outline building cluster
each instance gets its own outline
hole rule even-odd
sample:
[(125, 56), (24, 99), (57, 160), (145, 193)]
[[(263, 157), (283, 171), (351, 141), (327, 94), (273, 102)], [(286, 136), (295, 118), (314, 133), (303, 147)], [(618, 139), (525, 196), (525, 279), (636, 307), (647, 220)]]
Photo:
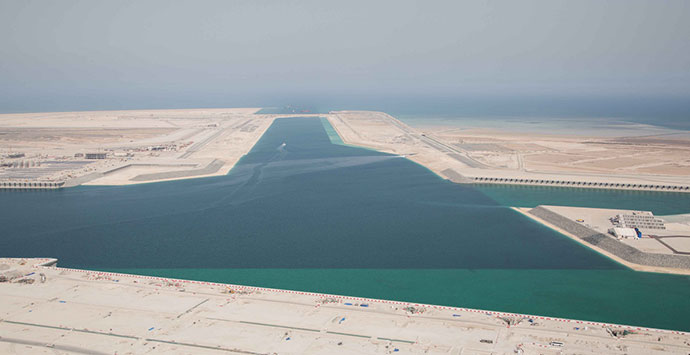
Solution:
[(19, 161), (0, 161), (0, 167), (15, 168), (20, 168), (20, 169), (37, 167), (41, 166), (41, 162), (40, 161), (32, 160), (21, 160)]
[(614, 227), (609, 230), (609, 233), (620, 239), (627, 238), (642, 238), (642, 230), (662, 230), (666, 229), (665, 225), (663, 220), (654, 216), (652, 212), (648, 211), (640, 211), (638, 212), (633, 212), (630, 214), (618, 214), (610, 219)]
[(646, 211), (641, 211), (639, 212), (634, 212), (631, 214), (619, 214), (612, 218), (611, 221), (614, 226), (625, 228), (654, 229), (666, 229), (665, 225), (663, 220), (654, 216), (652, 212)]
[[(40, 161), (35, 160), (31, 160), (21, 159), (19, 158), (25, 158), (27, 157), (25, 153), (17, 152), (12, 152), (4, 154), (0, 157), (0, 167), (7, 168), (28, 168), (38, 166), (40, 165)], [(31, 158), (36, 158), (35, 156)]]
[(88, 159), (106, 159), (107, 155), (106, 153), (85, 153), (85, 158)]
[(154, 145), (135, 149), (135, 151), (139, 152), (148, 151), (177, 151), (179, 147), (175, 144), (162, 144), (160, 145)]

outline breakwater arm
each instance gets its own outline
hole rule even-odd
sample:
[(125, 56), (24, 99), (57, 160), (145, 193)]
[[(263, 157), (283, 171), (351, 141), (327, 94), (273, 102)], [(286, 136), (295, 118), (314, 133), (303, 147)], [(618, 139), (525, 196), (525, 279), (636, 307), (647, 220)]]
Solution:
[(623, 243), (609, 235), (599, 232), (561, 215), (551, 210), (546, 206), (538, 206), (528, 210), (515, 208), (515, 210), (537, 221), (555, 229), (565, 235), (635, 270), (644, 271), (684, 274), (690, 274), (690, 255), (660, 254), (641, 251)]

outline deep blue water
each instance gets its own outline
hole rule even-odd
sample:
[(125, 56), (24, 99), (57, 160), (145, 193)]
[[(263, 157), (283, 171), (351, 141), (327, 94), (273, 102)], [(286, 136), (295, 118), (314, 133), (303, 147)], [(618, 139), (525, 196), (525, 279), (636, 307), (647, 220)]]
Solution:
[(210, 268), (533, 268), (618, 268), (616, 264), (540, 225), (526, 222), (520, 215), (498, 204), (478, 190), (442, 180), (426, 169), (396, 156), (331, 143), (319, 119), (279, 119), (229, 176), (124, 187), (87, 187), (45, 192), (7, 191), (2, 192), (3, 211), (0, 221), (9, 231), (0, 243), (1, 249), (17, 256), (48, 255), (60, 258), (63, 266), (114, 268), (118, 267), (167, 268), (201, 267)]

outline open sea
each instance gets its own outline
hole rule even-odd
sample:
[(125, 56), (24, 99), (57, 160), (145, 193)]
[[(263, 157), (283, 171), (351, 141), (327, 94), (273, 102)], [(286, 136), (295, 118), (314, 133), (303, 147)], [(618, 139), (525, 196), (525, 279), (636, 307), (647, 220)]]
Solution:
[(0, 191), (0, 257), (56, 257), (60, 266), (220, 282), (563, 317), (690, 331), (690, 277), (632, 271), (511, 210), (508, 206), (530, 206), (549, 204), (650, 210), (660, 215), (690, 212), (690, 194), (492, 185), (465, 186), (448, 182), (421, 166), (397, 156), (345, 145), (325, 120), (314, 118), (285, 118), (276, 120), (251, 151), (225, 176), (118, 187), (83, 186), (53, 191)]

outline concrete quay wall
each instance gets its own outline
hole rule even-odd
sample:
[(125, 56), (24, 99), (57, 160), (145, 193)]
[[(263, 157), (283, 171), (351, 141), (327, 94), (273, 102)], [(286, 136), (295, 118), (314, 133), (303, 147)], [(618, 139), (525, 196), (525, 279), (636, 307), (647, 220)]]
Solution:
[(690, 193), (690, 186), (679, 185), (659, 184), (625, 183), (600, 182), (590, 181), (574, 181), (562, 180), (540, 179), (509, 178), (493, 177), (465, 177), (473, 183), (514, 184), (520, 185), (543, 186), (577, 187), (582, 188), (622, 189), (633, 190), (661, 191), (680, 192), (686, 192)]
[(538, 206), (530, 210), (529, 213), (566, 231), (576, 236), (585, 242), (591, 245), (602, 249), (624, 260), (635, 264), (659, 267), (690, 269), (690, 256), (686, 255), (668, 254), (661, 254), (644, 252), (623, 243), (612, 237), (589, 228), (570, 219), (556, 213), (542, 206)]

